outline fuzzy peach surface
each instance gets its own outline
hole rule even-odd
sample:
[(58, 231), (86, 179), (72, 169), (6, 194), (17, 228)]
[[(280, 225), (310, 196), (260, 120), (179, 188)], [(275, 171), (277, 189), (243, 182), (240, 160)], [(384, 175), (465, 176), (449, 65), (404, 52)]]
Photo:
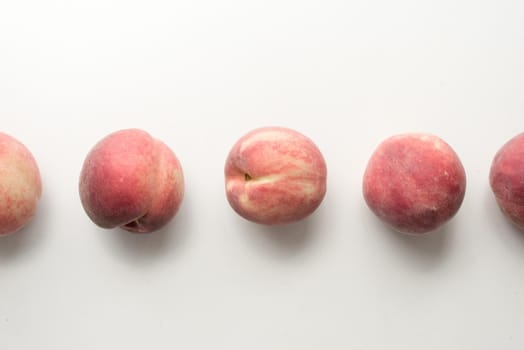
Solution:
[(87, 214), (97, 225), (106, 228), (120, 227), (133, 232), (150, 232), (158, 229), (166, 224), (177, 213), (184, 194), (184, 181), (181, 166), (173, 152), (162, 142), (153, 138), (147, 133), (141, 130), (129, 129), (115, 132), (97, 143), (87, 156), (82, 169), (80, 177), (79, 190), (82, 203)]
[(267, 127), (253, 130), (238, 140), (229, 153), (225, 166), (226, 192), (229, 203), (236, 212), (248, 220), (264, 224), (282, 224), (302, 219), (310, 214), (319, 206), (323, 199), (326, 191), (327, 170), (324, 158), (314, 143), (307, 137), (291, 129), (275, 127)]
[(449, 145), (436, 136), (427, 134), (405, 134), (392, 137), (384, 141), (373, 154), (368, 163), (363, 180), (363, 193), (365, 200), (369, 207), (378, 217), (398, 231), (406, 233), (424, 233), (434, 230), (443, 224), (456, 214), (460, 207), (465, 194), (466, 182), (466, 177), (464, 169), (457, 155)]
[(524, 133), (516, 136), (503, 145), (494, 158), (491, 166), (489, 179), (491, 187), (500, 208), (511, 221), (515, 225), (522, 230), (524, 230)]
[(0, 133), (0, 235), (13, 233), (21, 229), (35, 214), (38, 201), (41, 195), (42, 187), (40, 175), (36, 162), (29, 150), (21, 143), (12, 137), (4, 133)]

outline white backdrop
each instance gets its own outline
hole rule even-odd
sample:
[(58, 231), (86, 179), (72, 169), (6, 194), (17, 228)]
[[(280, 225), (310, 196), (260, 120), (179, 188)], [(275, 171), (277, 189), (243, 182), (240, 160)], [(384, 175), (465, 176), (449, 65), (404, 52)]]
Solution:
[[(524, 345), (524, 234), (513, 228), (500, 213), (487, 184), (491, 159), (502, 144), (524, 129), (524, 2), (517, 0), (421, 0), (227, 1), (20, 0), (0, 2), (0, 129), (24, 141), (37, 159), (43, 178), (44, 193), (35, 220), (21, 233), (0, 239), (0, 349), (415, 349), (522, 349)], [(116, 129), (140, 127), (168, 144), (179, 157), (185, 172), (186, 196), (177, 218), (162, 231), (151, 235), (134, 235), (118, 230), (101, 230), (89, 221), (81, 206), (76, 185), (84, 156), (99, 139)], [(457, 216), (440, 233), (416, 238), (397, 234), (384, 227), (366, 207), (361, 194), (361, 179), (367, 160), (379, 142), (390, 135), (410, 131), (427, 131), (443, 137), (461, 157), (469, 178), (466, 198)], [(314, 139), (328, 163), (328, 193), (321, 207), (307, 220), (287, 227), (269, 228), (252, 224), (238, 217), (227, 204), (224, 192), (223, 166), (229, 149), (238, 138), (251, 129), (266, 125), (290, 126)]]

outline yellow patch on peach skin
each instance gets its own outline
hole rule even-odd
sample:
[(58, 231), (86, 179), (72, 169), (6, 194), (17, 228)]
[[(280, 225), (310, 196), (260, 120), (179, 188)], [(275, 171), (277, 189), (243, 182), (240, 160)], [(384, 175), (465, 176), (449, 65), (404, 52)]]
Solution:
[[(0, 210), (3, 212), (9, 212), (15, 217), (18, 222), (24, 221), (28, 211), (34, 207), (41, 194), (41, 189), (39, 185), (36, 185), (33, 190), (32, 182), (39, 183), (38, 178), (32, 178), (33, 170), (30, 165), (22, 163), (13, 157), (6, 162), (6, 166), (2, 170), (2, 187), (5, 192), (5, 197), (0, 198)], [(10, 208), (7, 207), (9, 202)]]
[(270, 207), (265, 206), (263, 210), (262, 210), (257, 206), (249, 199), (249, 194), (244, 193), (238, 197), (239, 206), (243, 212), (248, 213), (249, 216), (253, 216), (257, 218), (257, 220), (262, 220), (269, 217), (274, 216), (280, 212), (281, 208), (276, 206)]
[(251, 203), (248, 195), (244, 193), (245, 194), (240, 195), (238, 199), (240, 204), (242, 204), (242, 205), (244, 208), (251, 207)]
[(235, 186), (235, 182), (237, 182), (233, 179), (229, 180), (228, 180), (226, 184), (226, 188), (227, 192), (230, 192)]
[(300, 184), (302, 185), (303, 192), (307, 197), (312, 197), (316, 192), (316, 188), (309, 182), (304, 182)]
[(282, 175), (273, 174), (275, 175), (269, 175), (253, 178), (249, 180), (246, 181), (246, 186), (257, 185), (267, 184), (271, 183), (275, 183), (282, 179)]

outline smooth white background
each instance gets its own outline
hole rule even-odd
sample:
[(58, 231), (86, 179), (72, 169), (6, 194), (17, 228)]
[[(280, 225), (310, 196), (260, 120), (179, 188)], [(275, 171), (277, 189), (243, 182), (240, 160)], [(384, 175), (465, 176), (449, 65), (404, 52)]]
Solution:
[[(500, 213), (489, 190), (488, 173), (493, 155), (504, 142), (524, 129), (524, 1), (498, 0), (239, 1), (111, 1), (1, 1), (0, 7), (0, 129), (20, 139), (31, 149), (40, 166), (44, 189), (37, 216), (23, 232), (0, 239), (0, 349), (522, 349), (524, 345), (524, 234), (513, 228)], [(169, 145), (179, 157), (185, 171), (186, 196), (180, 212), (170, 226), (152, 235), (132, 235), (120, 230), (101, 230), (89, 221), (80, 204), (76, 183), (85, 155), (98, 140), (113, 131), (130, 127), (143, 128)], [(443, 137), (460, 155), (468, 175), (467, 195), (460, 212), (440, 233), (420, 237), (403, 236), (386, 229), (367, 209), (361, 195), (361, 177), (368, 158), (379, 142), (390, 135), (410, 131), (427, 131)], [(313, 138), (323, 153), (329, 166), (328, 193), (319, 210), (305, 221), (285, 227), (267, 228), (244, 221), (231, 210), (224, 196), (223, 165), (230, 147), (243, 133), (265, 124), (291, 127)]]

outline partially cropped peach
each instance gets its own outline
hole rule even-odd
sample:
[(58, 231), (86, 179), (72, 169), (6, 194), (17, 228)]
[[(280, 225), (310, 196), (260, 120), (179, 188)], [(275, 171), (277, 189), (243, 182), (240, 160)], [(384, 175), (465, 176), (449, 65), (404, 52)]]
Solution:
[(35, 160), (30, 152), (24, 145), (14, 138), (4, 133), (0, 133), (0, 235), (4, 235), (16, 232), (27, 224), (35, 214), (38, 202), (41, 195), (42, 189), (40, 174)]
[(511, 221), (520, 229), (524, 231), (524, 132), (509, 140), (496, 154), (492, 162), (489, 179), (491, 187), (500, 208)]
[(86, 158), (80, 175), (79, 190), (82, 204), (87, 214), (96, 225), (105, 228), (120, 227), (129, 231), (142, 233), (155, 231), (167, 224), (176, 214), (182, 201), (184, 193), (184, 182), (182, 168), (174, 153), (162, 142), (153, 138), (144, 131), (136, 129), (127, 129), (110, 134), (95, 145)]
[(451, 147), (436, 135), (411, 133), (390, 137), (380, 144), (371, 157), (366, 168), (363, 179), (363, 193), (366, 203), (376, 216), (396, 230), (405, 233), (424, 233), (435, 230), (453, 217), (460, 208), (465, 194), (466, 184), (466, 177), (464, 169), (458, 157)]
[(225, 167), (226, 193), (229, 203), (236, 212), (247, 220), (268, 225), (288, 223), (303, 219), (309, 215), (319, 206), (323, 199), (326, 191), (326, 166), (323, 156), (317, 147), (310, 139), (296, 131), (280, 127), (266, 127), (253, 130), (238, 140), (228, 155)]

